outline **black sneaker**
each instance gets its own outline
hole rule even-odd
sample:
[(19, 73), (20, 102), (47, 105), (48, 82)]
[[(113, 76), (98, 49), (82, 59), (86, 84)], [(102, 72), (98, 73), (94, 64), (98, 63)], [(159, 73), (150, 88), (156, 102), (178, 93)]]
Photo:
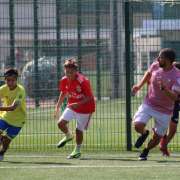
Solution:
[(145, 148), (142, 152), (139, 157), (139, 160), (143, 161), (147, 160), (147, 155), (148, 157), (149, 150)]
[(142, 146), (142, 145), (145, 141), (149, 134), (149, 130), (146, 130), (146, 133), (141, 135), (137, 140), (135, 144), (135, 147), (138, 148)]

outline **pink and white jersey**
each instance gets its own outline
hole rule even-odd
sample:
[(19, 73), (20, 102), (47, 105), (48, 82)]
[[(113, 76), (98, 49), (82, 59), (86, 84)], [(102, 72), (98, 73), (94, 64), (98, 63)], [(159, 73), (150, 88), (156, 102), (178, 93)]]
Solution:
[(151, 78), (148, 85), (148, 92), (146, 97), (145, 98), (144, 103), (151, 106), (154, 110), (167, 114), (172, 114), (174, 105), (174, 101), (169, 97), (163, 93), (160, 87), (160, 82), (161, 82), (169, 89), (173, 91), (178, 94), (180, 94), (180, 70), (175, 67), (174, 67), (169, 71), (164, 71), (163, 68), (159, 67), (159, 63), (160, 62), (156, 61), (149, 67), (148, 71), (151, 75)]

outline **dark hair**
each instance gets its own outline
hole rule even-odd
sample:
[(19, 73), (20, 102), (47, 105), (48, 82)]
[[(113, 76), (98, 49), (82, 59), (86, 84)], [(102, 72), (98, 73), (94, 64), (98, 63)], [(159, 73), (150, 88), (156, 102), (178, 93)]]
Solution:
[(5, 79), (6, 78), (10, 76), (13, 76), (17, 78), (18, 76), (18, 71), (17, 70), (13, 68), (10, 68), (6, 70), (4, 74)]
[(174, 50), (170, 48), (165, 48), (160, 51), (162, 57), (163, 57), (171, 61), (172, 62), (174, 62), (176, 58), (176, 54)]
[(69, 67), (67, 68), (72, 68), (77, 70), (78, 66), (77, 62), (75, 58), (71, 58), (73, 59), (69, 59), (65, 60), (64, 67), (66, 68)]
[(180, 62), (175, 62), (174, 64), (176, 68), (180, 69)]

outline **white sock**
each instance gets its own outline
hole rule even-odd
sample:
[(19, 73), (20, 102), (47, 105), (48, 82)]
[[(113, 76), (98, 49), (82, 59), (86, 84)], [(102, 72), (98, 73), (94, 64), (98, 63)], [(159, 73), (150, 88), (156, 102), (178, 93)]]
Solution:
[(77, 145), (76, 146), (76, 150), (79, 151), (80, 151), (81, 147), (81, 144)]

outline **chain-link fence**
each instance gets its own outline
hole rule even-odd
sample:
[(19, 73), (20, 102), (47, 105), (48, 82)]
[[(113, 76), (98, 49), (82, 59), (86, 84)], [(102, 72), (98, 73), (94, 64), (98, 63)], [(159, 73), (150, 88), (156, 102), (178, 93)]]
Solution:
[[(142, 90), (137, 97), (131, 97), (131, 86), (139, 80), (145, 71), (156, 56), (162, 47), (171, 47), (175, 49), (180, 59), (180, 36), (180, 4), (176, 1), (146, 1), (104, 0), (0, 0), (0, 68), (2, 73), (6, 67), (16, 67), (19, 71), (21, 75), (21, 83), (25, 86), (27, 94), (27, 105), (28, 115), (27, 122), (21, 133), (13, 142), (12, 148), (44, 151), (49, 149), (53, 150), (57, 148), (55, 145), (62, 136), (53, 117), (55, 103), (59, 93), (57, 88), (59, 79), (63, 76), (63, 70), (62, 65), (65, 59), (72, 57), (76, 57), (78, 61), (80, 71), (89, 77), (91, 82), (97, 102), (97, 109), (93, 116), (91, 127), (85, 134), (84, 145), (84, 149), (103, 150), (131, 150), (133, 142), (137, 136), (131, 128), (131, 118), (144, 97), (146, 90)], [(179, 136), (177, 132), (176, 137), (171, 144), (173, 148), (178, 149), (178, 140)], [(72, 123), (70, 128), (74, 129), (74, 124)]]

